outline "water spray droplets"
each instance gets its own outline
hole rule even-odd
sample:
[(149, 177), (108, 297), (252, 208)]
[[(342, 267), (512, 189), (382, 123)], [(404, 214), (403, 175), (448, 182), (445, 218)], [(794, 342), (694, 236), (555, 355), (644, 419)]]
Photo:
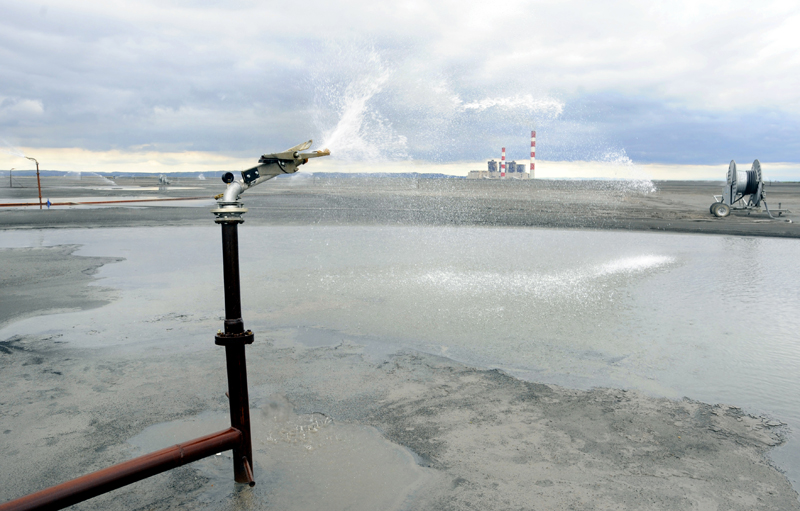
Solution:
[(338, 52), (341, 59), (351, 61), (334, 76), (315, 81), (315, 101), (317, 109), (316, 122), (322, 134), (322, 146), (330, 149), (335, 158), (350, 161), (375, 162), (408, 158), (406, 137), (395, 133), (391, 121), (381, 113), (379, 97), (393, 73), (375, 50), (371, 49), (364, 56), (354, 52)]
[(500, 293), (504, 295), (533, 296), (540, 298), (550, 298), (560, 295), (572, 296), (580, 290), (588, 288), (592, 282), (608, 277), (633, 275), (661, 268), (673, 262), (673, 258), (659, 255), (644, 255), (614, 260), (601, 265), (582, 268), (567, 272), (549, 273), (542, 273), (519, 271), (505, 273), (494, 271), (476, 271), (468, 272), (444, 269), (432, 270), (412, 277), (409, 282), (426, 288), (430, 291), (465, 293)]
[(562, 101), (546, 96), (525, 93), (497, 95), (489, 91), (474, 91), (466, 96), (447, 79), (431, 77), (426, 71), (399, 63), (389, 63), (382, 53), (372, 47), (357, 44), (345, 45), (325, 49), (327, 60), (318, 67), (320, 75), (311, 79), (315, 99), (314, 121), (322, 135), (322, 146), (329, 148), (334, 159), (367, 163), (418, 159), (442, 161), (442, 147), (448, 147), (446, 158), (466, 154), (473, 149), (458, 150), (459, 146), (477, 138), (488, 141), (497, 122), (528, 125), (534, 119), (555, 119), (561, 116), (565, 106)]
[(329, 417), (318, 414), (311, 414), (292, 418), (295, 420), (276, 421), (274, 428), (261, 443), (277, 444), (281, 443), (300, 446), (306, 452), (311, 452), (329, 443), (339, 441), (339, 437), (327, 430), (333, 425), (333, 421)]
[(541, 300), (572, 299), (587, 289), (603, 288), (607, 279), (624, 278), (662, 269), (675, 262), (674, 257), (652, 254), (618, 258), (605, 263), (580, 267), (571, 270), (550, 273), (531, 271), (462, 270), (455, 268), (443, 268), (397, 271), (393, 269), (382, 272), (366, 272), (342, 274), (326, 274), (310, 279), (309, 292), (324, 291), (339, 294), (350, 294), (361, 289), (377, 289), (387, 285), (396, 291), (401, 290), (409, 295), (427, 295), (435, 294), (440, 297), (497, 295), (502, 296), (532, 297)]
[(530, 113), (539, 114), (548, 118), (555, 118), (559, 116), (563, 113), (564, 103), (558, 100), (550, 98), (534, 98), (531, 94), (508, 97), (487, 98), (467, 103), (463, 103), (459, 98), (457, 102), (460, 110), (481, 112), (491, 108), (512, 109), (520, 109)]
[(19, 148), (15, 146), (10, 143), (5, 139), (0, 138), (1, 143), (5, 147), (0, 147), (0, 151), (7, 154), (20, 157), (25, 158), (24, 152)]
[(599, 160), (610, 166), (616, 167), (615, 173), (618, 173), (622, 179), (605, 182), (606, 188), (625, 193), (648, 195), (647, 194), (655, 192), (656, 188), (653, 182), (628, 156), (624, 149), (614, 150), (610, 149), (605, 151)]

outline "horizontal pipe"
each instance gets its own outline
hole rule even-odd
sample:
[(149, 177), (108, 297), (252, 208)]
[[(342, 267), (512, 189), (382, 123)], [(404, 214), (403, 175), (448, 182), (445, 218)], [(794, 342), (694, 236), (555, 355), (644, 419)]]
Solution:
[(225, 430), (151, 453), (98, 471), (41, 491), (0, 505), (0, 511), (46, 510), (58, 510), (166, 471), (233, 448), (242, 442), (242, 433), (233, 427)]
[[(92, 205), (95, 204), (108, 204), (123, 203), (146, 202), (175, 201), (191, 200), (210, 199), (212, 197), (186, 197), (184, 198), (163, 198), (141, 199), (112, 200), (106, 201), (76, 201), (51, 203), (50, 206)], [(0, 207), (33, 206), (39, 205), (37, 203), (0, 203)]]

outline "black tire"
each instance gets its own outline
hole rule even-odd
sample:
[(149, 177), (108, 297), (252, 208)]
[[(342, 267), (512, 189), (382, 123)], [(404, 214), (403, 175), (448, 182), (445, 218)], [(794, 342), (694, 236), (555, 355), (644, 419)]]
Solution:
[(716, 202), (710, 206), (709, 210), (711, 214), (714, 214), (715, 206), (720, 203)]
[(727, 204), (718, 203), (717, 207), (714, 210), (714, 215), (718, 217), (723, 218), (729, 216), (731, 211), (729, 206), (725, 205)]

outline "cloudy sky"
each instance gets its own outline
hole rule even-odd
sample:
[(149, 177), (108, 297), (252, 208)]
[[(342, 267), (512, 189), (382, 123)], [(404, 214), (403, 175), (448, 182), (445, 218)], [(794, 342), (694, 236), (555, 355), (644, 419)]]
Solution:
[(330, 2), (112, 1), (29, 2), (0, 0), (0, 168), (26, 168), (18, 153), (37, 155), (45, 168), (162, 171), (236, 167), (253, 161), (263, 152), (284, 149), (313, 137), (316, 147), (329, 146), (338, 168), (433, 168), (497, 158), (505, 145), (510, 159), (527, 160), (530, 129), (537, 128), (538, 160), (567, 162), (582, 161), (679, 169), (723, 165), (728, 161), (800, 162), (800, 4), (796, 2), (674, 1), (666, 2), (576, 1), (418, 2)]

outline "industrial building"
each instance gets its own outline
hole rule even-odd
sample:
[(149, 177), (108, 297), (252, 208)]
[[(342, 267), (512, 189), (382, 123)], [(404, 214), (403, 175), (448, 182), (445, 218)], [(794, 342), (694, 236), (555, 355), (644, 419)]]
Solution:
[(526, 164), (517, 164), (516, 161), (506, 162), (505, 156), (505, 146), (501, 151), (501, 159), (499, 163), (493, 159), (488, 161), (487, 166), (487, 170), (477, 170), (469, 171), (466, 179), (534, 179), (535, 175), (535, 143), (536, 131), (531, 131), (531, 149), (530, 172), (526, 172)]

